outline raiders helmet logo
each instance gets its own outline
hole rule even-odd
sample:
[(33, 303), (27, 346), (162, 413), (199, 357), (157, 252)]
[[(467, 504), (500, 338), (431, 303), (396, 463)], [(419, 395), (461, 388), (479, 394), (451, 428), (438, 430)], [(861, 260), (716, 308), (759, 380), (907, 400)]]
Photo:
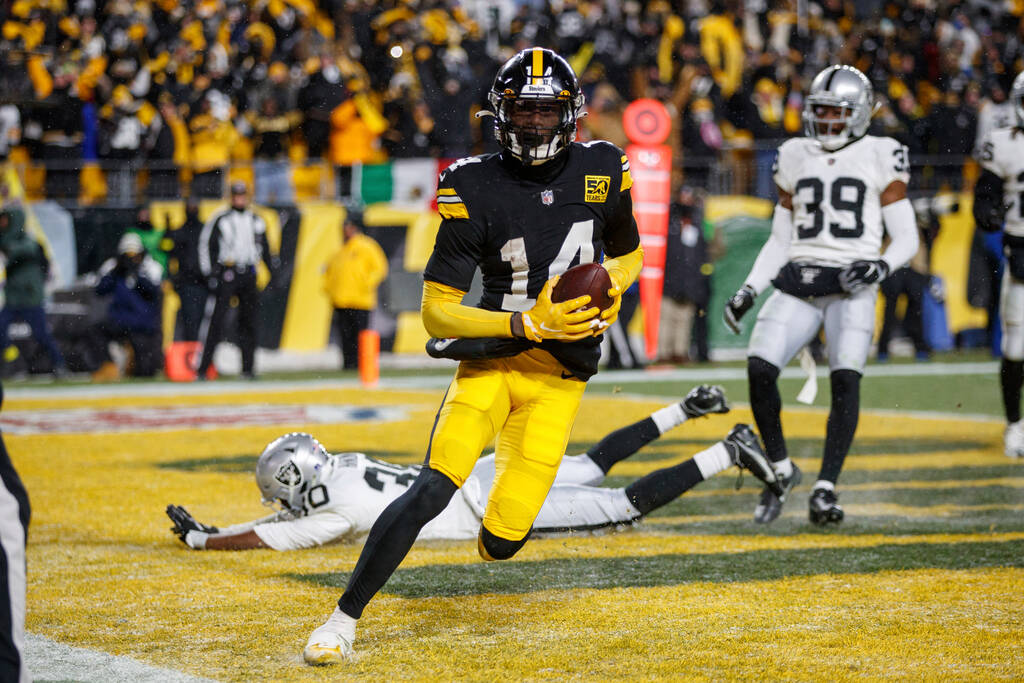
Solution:
[(289, 487), (296, 487), (301, 483), (302, 479), (301, 472), (294, 462), (289, 461), (280, 467), (274, 476), (274, 479), (283, 485)]

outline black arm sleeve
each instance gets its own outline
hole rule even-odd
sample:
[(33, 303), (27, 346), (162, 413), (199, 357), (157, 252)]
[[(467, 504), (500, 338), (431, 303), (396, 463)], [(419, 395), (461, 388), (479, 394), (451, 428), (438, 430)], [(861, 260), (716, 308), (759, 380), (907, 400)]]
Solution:
[(994, 232), (1000, 230), (1002, 225), (1005, 209), (1003, 201), (1003, 180), (994, 173), (988, 170), (983, 170), (975, 186), (974, 195), (973, 214), (978, 228), (988, 232)]
[(499, 338), (471, 338), (463, 339), (453, 338), (445, 339), (431, 338), (426, 345), (427, 354), (434, 358), (446, 358), (460, 361), (465, 360), (479, 360), (509, 357), (516, 355), (534, 346), (532, 342), (521, 339)]
[(632, 201), (630, 192), (628, 190), (620, 194), (619, 200), (606, 225), (604, 237), (605, 252), (607, 256), (613, 258), (633, 251), (639, 246), (640, 242), (637, 224), (632, 211)]

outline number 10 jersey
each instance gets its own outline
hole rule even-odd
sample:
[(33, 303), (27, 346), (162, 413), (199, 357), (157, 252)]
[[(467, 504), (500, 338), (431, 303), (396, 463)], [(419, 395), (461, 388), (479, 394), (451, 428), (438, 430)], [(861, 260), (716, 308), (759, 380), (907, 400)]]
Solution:
[(811, 138), (793, 138), (779, 147), (773, 177), (779, 188), (792, 195), (793, 213), (793, 231), (787, 257), (789, 261), (828, 266), (845, 266), (857, 260), (878, 260), (884, 232), (880, 200), (881, 193), (894, 181), (909, 182), (909, 166), (907, 149), (893, 138), (865, 136), (835, 151), (827, 151)]

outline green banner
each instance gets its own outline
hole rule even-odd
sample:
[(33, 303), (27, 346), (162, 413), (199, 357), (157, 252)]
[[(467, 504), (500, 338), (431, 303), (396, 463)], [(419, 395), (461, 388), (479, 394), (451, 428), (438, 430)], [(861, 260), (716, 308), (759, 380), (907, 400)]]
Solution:
[(768, 238), (771, 228), (771, 219), (737, 216), (722, 220), (717, 225), (726, 246), (726, 254), (714, 264), (709, 320), (709, 343), (712, 348), (745, 348), (759, 308), (767, 298), (768, 291), (758, 297), (755, 308), (746, 314), (742, 321), (743, 334), (736, 336), (722, 322), (722, 315), (726, 302), (743, 284), (761, 248)]

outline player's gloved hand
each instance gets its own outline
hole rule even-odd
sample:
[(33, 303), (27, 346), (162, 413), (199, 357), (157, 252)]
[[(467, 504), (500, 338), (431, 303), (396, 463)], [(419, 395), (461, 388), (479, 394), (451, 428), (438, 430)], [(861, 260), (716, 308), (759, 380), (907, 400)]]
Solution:
[(871, 284), (879, 282), (887, 277), (889, 273), (889, 265), (883, 260), (860, 260), (852, 263), (839, 272), (838, 278), (840, 286), (844, 291), (849, 293)]
[(606, 310), (601, 311), (598, 322), (601, 326), (598, 332), (602, 333), (616, 321), (621, 307), (622, 292), (618, 287), (614, 286), (607, 291), (613, 302)]
[(584, 308), (590, 301), (590, 296), (586, 295), (558, 303), (551, 302), (551, 291), (560, 276), (556, 276), (546, 282), (533, 308), (521, 314), (524, 334), (530, 341), (539, 342), (549, 339), (561, 341), (577, 341), (601, 333), (597, 307)]
[(739, 322), (744, 315), (753, 307), (756, 296), (754, 289), (749, 285), (745, 284), (742, 288), (735, 293), (728, 301), (725, 308), (723, 317), (726, 324), (733, 333), (737, 335), (741, 333)]
[(704, 384), (691, 389), (681, 402), (681, 407), (688, 418), (702, 417), (712, 413), (729, 413), (730, 407), (725, 396), (724, 390), (721, 386)]
[(218, 532), (218, 528), (200, 523), (183, 507), (174, 505), (168, 505), (165, 512), (175, 525), (170, 529), (184, 543), (194, 549), (205, 549), (206, 539), (210, 534)]

